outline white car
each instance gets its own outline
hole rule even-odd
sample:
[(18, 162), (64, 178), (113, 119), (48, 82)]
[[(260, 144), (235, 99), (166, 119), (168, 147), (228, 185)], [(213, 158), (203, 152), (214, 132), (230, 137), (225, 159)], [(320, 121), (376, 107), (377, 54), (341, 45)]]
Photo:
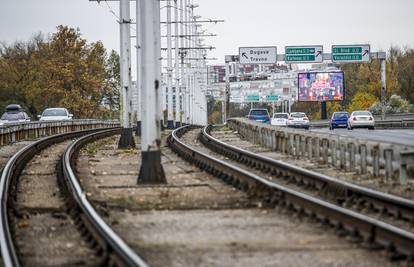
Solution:
[(301, 112), (292, 112), (289, 117), (288, 119), (287, 126), (290, 127), (300, 128), (309, 129), (310, 122), (308, 118), (305, 113)]
[(354, 111), (349, 118), (347, 126), (348, 130), (351, 130), (355, 128), (362, 128), (375, 129), (375, 122), (374, 118), (370, 112), (368, 111)]
[(288, 118), (289, 118), (289, 114), (287, 113), (274, 113), (272, 118), (271, 121), (271, 125), (280, 126), (287, 126)]
[(73, 117), (73, 115), (69, 113), (69, 111), (65, 108), (48, 108), (43, 111), (42, 115), (38, 115), (39, 119), (39, 121), (52, 121), (71, 120)]

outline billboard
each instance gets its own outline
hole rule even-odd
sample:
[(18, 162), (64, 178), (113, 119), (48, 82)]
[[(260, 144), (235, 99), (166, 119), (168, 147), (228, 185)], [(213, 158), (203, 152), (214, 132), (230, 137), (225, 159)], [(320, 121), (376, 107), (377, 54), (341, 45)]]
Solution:
[(320, 102), (325, 101), (340, 101), (344, 99), (344, 72), (310, 72), (308, 73), (298, 73), (298, 101), (306, 101), (311, 102), (316, 101)]

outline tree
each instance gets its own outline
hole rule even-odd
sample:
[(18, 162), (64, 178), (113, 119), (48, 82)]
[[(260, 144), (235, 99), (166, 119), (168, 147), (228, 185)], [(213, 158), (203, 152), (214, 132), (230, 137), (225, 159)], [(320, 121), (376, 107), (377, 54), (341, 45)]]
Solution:
[(364, 92), (359, 92), (361, 93), (357, 93), (353, 99), (352, 103), (349, 106), (348, 111), (351, 112), (355, 111), (356, 110), (367, 110), (375, 103), (379, 101), (378, 97), (372, 94)]
[(117, 98), (119, 94), (119, 58), (113, 50), (108, 58), (106, 50), (101, 42), (92, 43), (88, 44), (86, 40), (82, 38), (79, 31), (65, 26), (58, 26), (56, 33), (52, 34), (50, 38), (45, 39), (40, 33), (27, 42), (18, 42), (9, 46), (3, 44), (0, 48), (0, 104), (2, 108), (8, 103), (17, 103), (23, 105), (32, 116), (38, 114), (47, 107), (66, 107), (78, 118), (104, 118), (113, 117), (117, 110)]

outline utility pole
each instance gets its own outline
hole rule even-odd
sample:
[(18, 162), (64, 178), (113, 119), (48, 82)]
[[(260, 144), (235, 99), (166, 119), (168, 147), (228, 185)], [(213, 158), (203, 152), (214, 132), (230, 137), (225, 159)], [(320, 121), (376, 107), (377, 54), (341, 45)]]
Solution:
[(173, 129), (174, 127), (173, 105), (173, 101), (172, 78), (172, 71), (173, 73), (172, 64), (172, 49), (171, 26), (171, 0), (167, 0), (167, 95), (168, 99), (167, 108), (167, 128), (169, 129)]
[(138, 106), (137, 119), (137, 124), (136, 135), (139, 136), (141, 135), (141, 115), (142, 111), (141, 107), (141, 103), (142, 95), (141, 97), (142, 87), (142, 83), (141, 78), (142, 80), (141, 69), (140, 67), (142, 64), (141, 56), (142, 58), (141, 49), (141, 30), (140, 32), (141, 24), (139, 19), (140, 17), (141, 2), (144, 0), (136, 0), (136, 58), (137, 62), (136, 75), (136, 85)]
[[(181, 74), (179, 83), (180, 89), (181, 100), (183, 112), (182, 116), (180, 113), (180, 124), (182, 125), (185, 120), (186, 112), (185, 99), (186, 93), (184, 85), (185, 85), (185, 68), (184, 59), (186, 51), (181, 49), (179, 52), (180, 53), (181, 61)], [(182, 23), (180, 25), (180, 32), (181, 34), (180, 39), (180, 43), (181, 47), (184, 47), (184, 24)], [(183, 21), (184, 17), (184, 11), (183, 2), (186, 0), (180, 0), (180, 19), (181, 23)]]
[[(181, 118), (180, 99), (180, 82), (179, 55), (179, 32), (178, 23), (175, 23), (175, 32), (174, 30), (175, 36), (175, 62), (174, 60), (175, 66), (175, 118), (175, 123), (176, 123), (175, 127), (177, 127), (177, 128), (181, 126), (181, 121), (180, 116)], [(174, 20), (177, 21), (179, 20), (178, 13), (178, 5), (177, 0), (174, 0)]]
[(160, 29), (159, 31), (160, 20), (159, 11), (159, 0), (143, 0), (139, 8), (140, 18), (142, 48), (141, 46), (142, 63), (140, 67), (142, 76), (142, 98), (146, 100), (142, 102), (142, 116), (141, 161), (141, 166), (137, 182), (140, 184), (145, 184), (166, 183), (165, 173), (161, 164), (161, 155), (160, 144), (161, 144), (159, 112), (160, 107), (159, 103), (160, 79), (160, 62), (159, 58), (160, 52), (158, 51), (160, 39)]
[[(155, 0), (147, 0), (152, 1), (155, 6), (155, 14), (153, 19), (155, 24), (154, 28), (155, 34), (156, 56), (156, 78), (159, 84), (159, 88), (161, 88), (161, 40), (160, 35), (161, 37), (160, 20), (160, 0), (153, 1)], [(164, 108), (163, 101), (160, 100), (165, 98), (165, 91), (160, 89), (158, 91), (157, 104), (156, 102), (157, 108), (157, 116), (160, 123), (158, 128), (157, 126), (157, 136), (159, 136), (164, 129)]]
[(120, 65), (121, 87), (122, 85), (121, 94), (121, 103), (120, 118), (122, 129), (121, 136), (118, 143), (118, 148), (121, 149), (135, 148), (135, 143), (133, 137), (133, 130), (131, 126), (129, 115), (129, 110), (128, 91), (132, 89), (131, 86), (131, 59), (130, 30), (130, 9), (129, 0), (120, 0), (120, 56), (121, 60)]
[(224, 112), (225, 110), (223, 118), (224, 119), (223, 123), (226, 123), (229, 116), (230, 106), (230, 86), (229, 77), (230, 69), (229, 62), (230, 62), (226, 56), (225, 63), (225, 82), (226, 84), (225, 89)]
[(385, 120), (386, 106), (386, 58), (380, 60), (381, 64), (381, 86), (382, 84), (381, 93), (381, 104), (382, 102), (381, 108), (382, 106), (381, 112), (382, 116), (382, 120)]

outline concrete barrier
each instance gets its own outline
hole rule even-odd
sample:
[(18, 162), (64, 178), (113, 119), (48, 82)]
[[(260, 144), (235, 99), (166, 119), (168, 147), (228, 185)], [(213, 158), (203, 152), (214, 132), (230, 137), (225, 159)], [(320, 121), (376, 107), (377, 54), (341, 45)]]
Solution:
[(383, 177), (385, 182), (397, 177), (396, 172), (399, 172), (400, 176), (399, 183), (405, 183), (407, 179), (407, 169), (410, 165), (414, 165), (414, 156), (405, 151), (411, 148), (407, 146), (375, 142), (367, 139), (337, 135), (333, 133), (318, 133), (283, 127), (277, 127), (260, 123), (243, 118), (233, 118), (228, 120), (229, 127), (236, 131), (244, 138), (257, 144), (294, 158), (308, 160), (317, 164), (331, 166), (346, 172), (350, 172), (362, 175), (370, 175), (376, 177)]

